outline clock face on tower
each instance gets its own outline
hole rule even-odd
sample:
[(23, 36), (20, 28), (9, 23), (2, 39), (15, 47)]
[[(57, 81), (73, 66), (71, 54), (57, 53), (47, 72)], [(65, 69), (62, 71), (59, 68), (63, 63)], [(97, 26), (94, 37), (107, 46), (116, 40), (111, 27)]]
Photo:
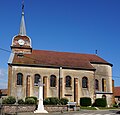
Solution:
[(19, 39), (18, 41), (19, 45), (24, 45), (25, 41), (23, 39)]
[(24, 36), (18, 35), (13, 38), (11, 48), (13, 52), (18, 53), (22, 53), (20, 52), (27, 54), (32, 52), (31, 41), (31, 40), (28, 36)]

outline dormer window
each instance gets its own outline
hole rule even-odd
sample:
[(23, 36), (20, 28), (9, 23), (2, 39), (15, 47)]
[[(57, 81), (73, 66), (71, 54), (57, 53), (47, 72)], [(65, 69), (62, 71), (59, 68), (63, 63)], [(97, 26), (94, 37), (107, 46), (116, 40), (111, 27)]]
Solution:
[(20, 58), (23, 58), (24, 56), (24, 54), (23, 53), (19, 53), (16, 55)]

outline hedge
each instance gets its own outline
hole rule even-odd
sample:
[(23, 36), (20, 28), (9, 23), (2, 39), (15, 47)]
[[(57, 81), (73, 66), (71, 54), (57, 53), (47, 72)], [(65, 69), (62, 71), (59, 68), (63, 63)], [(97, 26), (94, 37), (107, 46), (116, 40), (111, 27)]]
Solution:
[(66, 105), (67, 104), (69, 100), (66, 98), (61, 98), (60, 101), (61, 106), (62, 105)]
[(43, 103), (45, 104), (43, 105), (56, 105), (60, 104), (60, 100), (56, 97), (49, 97), (45, 99)]
[(91, 103), (91, 98), (89, 97), (81, 97), (80, 100), (80, 105), (83, 106), (91, 106), (92, 102)]
[(29, 105), (34, 104), (35, 104), (35, 100), (32, 98), (26, 98), (25, 100), (25, 104), (31, 104)]
[(25, 103), (23, 99), (18, 99), (18, 104), (25, 104)]
[(8, 97), (2, 100), (2, 103), (5, 104), (15, 104), (16, 102), (16, 101), (15, 97), (11, 96)]
[(37, 104), (38, 100), (37, 101), (37, 97), (31, 96), (30, 97), (26, 97), (25, 100), (29, 98), (31, 98), (35, 100), (35, 103), (33, 104)]
[(107, 102), (106, 99), (102, 98), (97, 98), (93, 104), (93, 106), (98, 107), (106, 107), (107, 106)]

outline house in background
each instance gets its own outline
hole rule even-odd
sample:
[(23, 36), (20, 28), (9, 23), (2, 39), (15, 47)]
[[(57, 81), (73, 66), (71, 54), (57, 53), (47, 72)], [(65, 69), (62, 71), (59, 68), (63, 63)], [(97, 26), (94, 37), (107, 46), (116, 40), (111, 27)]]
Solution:
[(10, 96), (14, 96), (19, 99), (25, 99), (25, 97), (30, 96), (34, 96), (38, 97), (38, 83), (40, 78), (41, 80), (45, 85), (43, 89), (43, 95), (44, 99), (48, 97), (68, 98), (70, 102), (71, 101), (77, 102), (79, 105), (79, 101), (81, 97), (90, 97), (94, 102), (95, 98), (106, 98), (107, 100), (108, 105), (111, 106), (112, 104), (113, 95), (112, 86), (112, 64), (106, 61), (100, 57), (94, 54), (83, 54), (79, 53), (63, 52), (50, 51), (40, 50), (34, 50), (32, 47), (32, 42), (31, 38), (26, 35), (26, 31), (24, 17), (24, 11), (22, 8), (22, 16), (20, 28), (18, 35), (14, 36), (12, 40), (11, 50), (12, 50), (8, 63), (8, 95)]
[(4, 98), (5, 97), (8, 95), (8, 89), (0, 89), (0, 97)]
[(114, 95), (115, 101), (118, 105), (120, 102), (120, 86), (118, 87), (114, 87)]

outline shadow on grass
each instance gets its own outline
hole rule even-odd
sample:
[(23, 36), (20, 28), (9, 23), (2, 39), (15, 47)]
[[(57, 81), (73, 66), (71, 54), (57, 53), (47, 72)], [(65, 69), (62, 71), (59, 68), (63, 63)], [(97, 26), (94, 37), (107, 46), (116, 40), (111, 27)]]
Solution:
[(120, 111), (117, 111), (116, 114), (120, 114)]

